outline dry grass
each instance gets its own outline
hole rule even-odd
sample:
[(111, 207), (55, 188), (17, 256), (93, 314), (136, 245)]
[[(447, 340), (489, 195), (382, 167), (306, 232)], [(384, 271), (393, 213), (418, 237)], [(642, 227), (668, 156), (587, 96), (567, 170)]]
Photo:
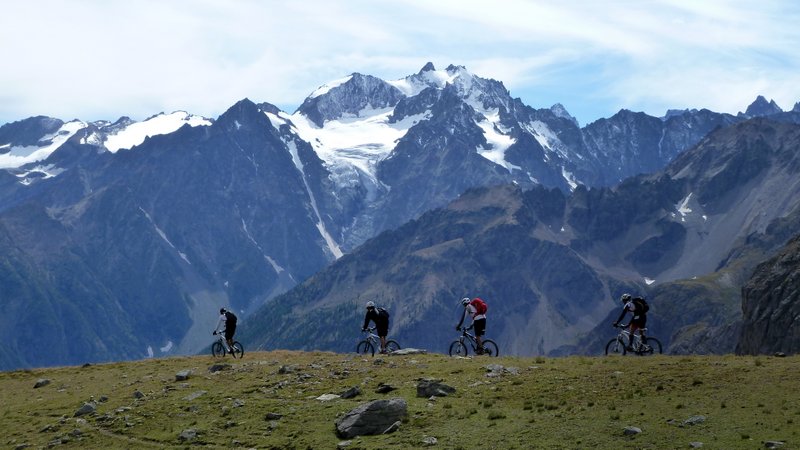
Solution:
[[(334, 432), (334, 419), (365, 401), (402, 396), (409, 404), (409, 416), (397, 433), (379, 436), (365, 436), (354, 439), (347, 448), (419, 448), (427, 435), (439, 440), (434, 448), (451, 449), (689, 448), (690, 442), (703, 442), (705, 448), (764, 448), (764, 441), (786, 441), (786, 448), (800, 448), (800, 358), (712, 356), (708, 357), (603, 357), (456, 359), (437, 354), (365, 358), (350, 354), (276, 351), (246, 354), (244, 360), (225, 359), (233, 368), (212, 374), (207, 368), (220, 360), (202, 356), (0, 373), (0, 425), (5, 432), (0, 444), (10, 449), (26, 443), (35, 448), (54, 446), (74, 448), (174, 448), (178, 447), (335, 449), (341, 441)], [(433, 400), (416, 397), (416, 385), (419, 378), (436, 378), (458, 389), (454, 395)], [(349, 400), (320, 401), (315, 398), (326, 393), (337, 394), (358, 385), (364, 394)], [(488, 363), (518, 368), (518, 373), (487, 378)], [(96, 414), (74, 418), (75, 410), (89, 400), (98, 401)], [(198, 437), (189, 443), (179, 439), (181, 431), (195, 429)], [(398, 388), (387, 395), (373, 392), (380, 382)], [(188, 381), (175, 381), (175, 373), (189, 368), (193, 372)], [(622, 434), (626, 426), (639, 427), (643, 432), (630, 437)], [(703, 422), (691, 426), (683, 423), (692, 416), (706, 416)], [(34, 389), (37, 379), (51, 379), (49, 385)], [(267, 412), (281, 414), (281, 419), (266, 419)], [(294, 369), (281, 374), (280, 367), (289, 366)], [(190, 394), (206, 392), (189, 401)], [(145, 395), (135, 399), (135, 390)]]

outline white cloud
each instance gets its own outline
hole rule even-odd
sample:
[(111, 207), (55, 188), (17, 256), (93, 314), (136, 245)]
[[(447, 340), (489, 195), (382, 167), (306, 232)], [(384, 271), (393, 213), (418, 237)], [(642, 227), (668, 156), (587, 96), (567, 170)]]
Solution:
[(241, 97), (292, 108), (322, 84), (357, 71), (393, 80), (416, 71), (428, 60), (441, 67), (451, 63), (467, 66), (473, 73), (503, 81), (514, 96), (537, 108), (561, 102), (583, 123), (608, 115), (623, 107), (661, 115), (666, 108), (701, 107), (732, 113), (743, 109), (760, 93), (789, 109), (800, 99), (800, 54), (796, 50), (800, 41), (800, 7), (789, 1), (666, 0), (645, 2), (584, 0), (560, 3), (543, 1), (399, 0), (394, 2), (305, 0), (301, 2), (242, 0), (132, 0), (125, 2), (90, 0), (41, 0), (34, 2), (4, 2), (0, 7), (0, 59), (5, 63), (0, 75), (0, 124), (39, 114), (67, 119), (112, 119), (125, 114), (139, 120), (156, 113), (183, 110), (215, 118)]

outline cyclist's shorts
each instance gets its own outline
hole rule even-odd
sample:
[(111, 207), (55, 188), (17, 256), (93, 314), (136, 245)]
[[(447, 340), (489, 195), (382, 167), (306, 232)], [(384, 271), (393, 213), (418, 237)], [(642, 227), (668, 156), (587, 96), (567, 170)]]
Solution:
[(229, 326), (226, 325), (225, 334), (226, 341), (227, 340), (231, 340), (235, 334), (236, 326), (237, 325)]
[(379, 337), (386, 337), (388, 334), (388, 320), (387, 323), (376, 323), (376, 332)]
[(631, 324), (633, 327), (640, 328), (645, 328), (646, 324), (646, 316), (642, 315), (638, 315), (640, 316), (636, 316), (631, 320)]
[(486, 324), (486, 320), (485, 318), (483, 319), (478, 319), (474, 321), (474, 327), (475, 335), (478, 336), (483, 336), (485, 332)]

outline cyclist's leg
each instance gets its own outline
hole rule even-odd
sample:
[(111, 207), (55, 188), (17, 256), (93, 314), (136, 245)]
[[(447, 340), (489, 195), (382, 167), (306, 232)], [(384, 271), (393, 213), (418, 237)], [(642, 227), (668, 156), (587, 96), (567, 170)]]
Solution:
[(473, 324), (475, 332), (477, 348), (480, 353), (483, 353), (483, 349), (482, 336), (485, 334), (486, 320), (485, 318), (483, 319), (474, 320)]
[(376, 323), (376, 332), (380, 339), (380, 352), (385, 354), (386, 350), (386, 337), (388, 334), (388, 321), (384, 322)]
[(229, 328), (231, 329), (226, 328), (225, 333), (226, 342), (228, 347), (228, 351), (233, 354), (233, 337), (235, 333), (235, 327)]
[(630, 325), (630, 338), (629, 347), (633, 347), (635, 337), (635, 333), (638, 331), (641, 338), (642, 334), (641, 330), (643, 326), (639, 317), (635, 317), (637, 318), (632, 319)]

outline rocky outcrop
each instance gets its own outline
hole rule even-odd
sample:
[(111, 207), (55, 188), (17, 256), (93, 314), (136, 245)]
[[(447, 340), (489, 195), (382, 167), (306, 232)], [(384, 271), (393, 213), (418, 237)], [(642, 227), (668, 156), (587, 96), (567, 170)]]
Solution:
[(781, 353), (792, 354), (800, 352), (800, 235), (790, 241), (778, 255), (758, 266), (751, 278), (742, 289), (742, 310), (744, 323), (738, 345), (736, 350), (738, 354), (766, 354)]
[(345, 439), (363, 435), (374, 435), (393, 431), (396, 423), (402, 421), (407, 415), (407, 402), (402, 398), (394, 398), (386, 400), (378, 400), (363, 404), (347, 413), (336, 421), (336, 430), (339, 437)]

